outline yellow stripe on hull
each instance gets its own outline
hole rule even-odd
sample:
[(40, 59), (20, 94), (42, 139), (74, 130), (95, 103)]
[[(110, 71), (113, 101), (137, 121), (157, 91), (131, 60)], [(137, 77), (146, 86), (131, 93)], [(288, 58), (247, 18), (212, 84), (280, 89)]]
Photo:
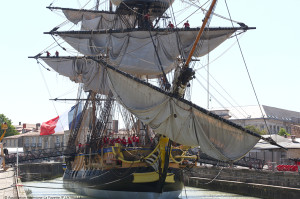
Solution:
[[(142, 183), (155, 182), (159, 180), (159, 174), (156, 172), (149, 172), (145, 173), (133, 173), (134, 179), (133, 178), (133, 183)], [(168, 173), (166, 178), (165, 182), (170, 183), (175, 183), (174, 176), (174, 174), (170, 173)]]

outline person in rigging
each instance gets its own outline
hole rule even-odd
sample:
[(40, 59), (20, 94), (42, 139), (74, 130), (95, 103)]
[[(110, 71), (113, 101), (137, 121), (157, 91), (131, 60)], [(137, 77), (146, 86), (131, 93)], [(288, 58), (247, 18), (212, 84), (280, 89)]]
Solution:
[(172, 21), (169, 21), (168, 28), (170, 29), (174, 29), (174, 25), (170, 22)]
[(185, 30), (189, 30), (190, 29), (190, 25), (188, 19), (184, 24), (184, 28)]
[(151, 21), (150, 22), (150, 17), (149, 13), (148, 13), (144, 15), (144, 27), (147, 29), (153, 29), (153, 25)]
[(148, 13), (144, 15), (144, 20), (145, 22), (149, 22), (150, 21), (150, 17), (149, 13)]

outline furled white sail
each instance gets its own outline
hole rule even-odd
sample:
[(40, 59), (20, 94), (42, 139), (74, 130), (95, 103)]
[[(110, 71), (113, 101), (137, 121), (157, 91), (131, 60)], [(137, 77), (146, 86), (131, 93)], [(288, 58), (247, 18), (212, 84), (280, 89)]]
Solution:
[(107, 78), (106, 71), (101, 68), (98, 63), (92, 60), (83, 58), (79, 59), (75, 58), (74, 59), (62, 58), (42, 58), (43, 61), (54, 70), (61, 75), (68, 77), (73, 81), (77, 83), (83, 83), (85, 92), (91, 90), (98, 93), (103, 94), (108, 94), (109, 89), (107, 85)]
[(155, 132), (166, 136), (178, 143), (190, 146), (200, 146), (202, 151), (208, 155), (219, 160), (226, 161), (232, 161), (240, 159), (242, 157), (253, 148), (260, 138), (247, 133), (246, 132), (227, 123), (208, 115), (191, 105), (177, 99), (169, 96), (123, 75), (111, 69), (107, 69), (110, 86), (117, 100), (128, 110), (146, 124), (148, 124)]
[(118, 15), (114, 13), (104, 12), (98, 12), (94, 11), (94, 12), (83, 10), (77, 10), (73, 9), (75, 10), (63, 10), (64, 15), (65, 15), (68, 20), (75, 24), (82, 22), (81, 26), (81, 30), (95, 30), (116, 29), (121, 29), (134, 28), (135, 18), (135, 16), (131, 15)]
[[(163, 68), (166, 73), (174, 69), (176, 60), (177, 60), (181, 50), (185, 57), (188, 55), (193, 44), (198, 31), (194, 30), (195, 31), (178, 31), (179, 40), (176, 32), (162, 31), (152, 31), (150, 36), (149, 31), (139, 31), (120, 33), (110, 33), (106, 34), (102, 33), (85, 34), (81, 33), (60, 33), (59, 35), (76, 50), (85, 55), (90, 55), (92, 56), (102, 54), (108, 55), (108, 63), (120, 69), (132, 74), (139, 75), (146, 75), (153, 76), (162, 74), (159, 61), (153, 43), (154, 42)], [(218, 29), (216, 30), (207, 31), (202, 37), (202, 42), (199, 43), (194, 55), (194, 56), (199, 57), (207, 54), (227, 39), (231, 35), (235, 32), (235, 29)]]

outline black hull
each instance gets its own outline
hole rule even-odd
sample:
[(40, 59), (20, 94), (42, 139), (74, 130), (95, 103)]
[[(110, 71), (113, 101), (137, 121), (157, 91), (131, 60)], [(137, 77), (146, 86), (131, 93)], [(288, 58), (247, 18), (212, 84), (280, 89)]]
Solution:
[(162, 194), (160, 186), (161, 187), (158, 181), (153, 182), (139, 183), (133, 183), (134, 178), (132, 173), (140, 173), (153, 172), (152, 167), (136, 167), (132, 168), (121, 168), (105, 170), (92, 170), (78, 171), (66, 170), (63, 177), (64, 183), (65, 188), (77, 193), (94, 197), (100, 198), (119, 197), (124, 196), (124, 198), (129, 198), (128, 196), (133, 197), (131, 198), (143, 197), (143, 199), (150, 198), (177, 198), (183, 187), (182, 174), (181, 169), (169, 168), (168, 173), (173, 173), (175, 182), (173, 183), (164, 183)]

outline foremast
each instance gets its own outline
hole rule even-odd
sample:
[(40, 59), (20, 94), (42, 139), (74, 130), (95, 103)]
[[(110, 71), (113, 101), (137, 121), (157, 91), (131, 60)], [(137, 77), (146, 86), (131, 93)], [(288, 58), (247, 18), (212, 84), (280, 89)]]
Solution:
[[(193, 46), (184, 65), (180, 71), (179, 75), (173, 79), (173, 93), (179, 97), (183, 97), (185, 93), (185, 90), (190, 80), (194, 78), (195, 73), (190, 67), (189, 69), (189, 64), (194, 53), (197, 45), (200, 38), (203, 33), (207, 23), (215, 7), (217, 0), (213, 0), (207, 13), (206, 14), (201, 27), (194, 42)], [(160, 144), (166, 146), (162, 147), (161, 148), (161, 157), (164, 157), (164, 160), (161, 161), (162, 164), (160, 170), (160, 189), (162, 192), (163, 188), (163, 183), (164, 185), (165, 181), (167, 175), (167, 171), (169, 166), (170, 155), (171, 151), (171, 147), (172, 141), (168, 138), (164, 136), (160, 138), (160, 142), (165, 144)]]
[(191, 60), (201, 36), (202, 35), (207, 24), (215, 7), (217, 0), (213, 0), (207, 13), (206, 14), (201, 27), (194, 42), (193, 46), (190, 52), (186, 61), (177, 75), (177, 78), (174, 79), (173, 89), (173, 93), (178, 96), (181, 97), (183, 97), (185, 93), (186, 87), (188, 86), (190, 79), (191, 81), (194, 77), (195, 79), (195, 72), (189, 66)]

